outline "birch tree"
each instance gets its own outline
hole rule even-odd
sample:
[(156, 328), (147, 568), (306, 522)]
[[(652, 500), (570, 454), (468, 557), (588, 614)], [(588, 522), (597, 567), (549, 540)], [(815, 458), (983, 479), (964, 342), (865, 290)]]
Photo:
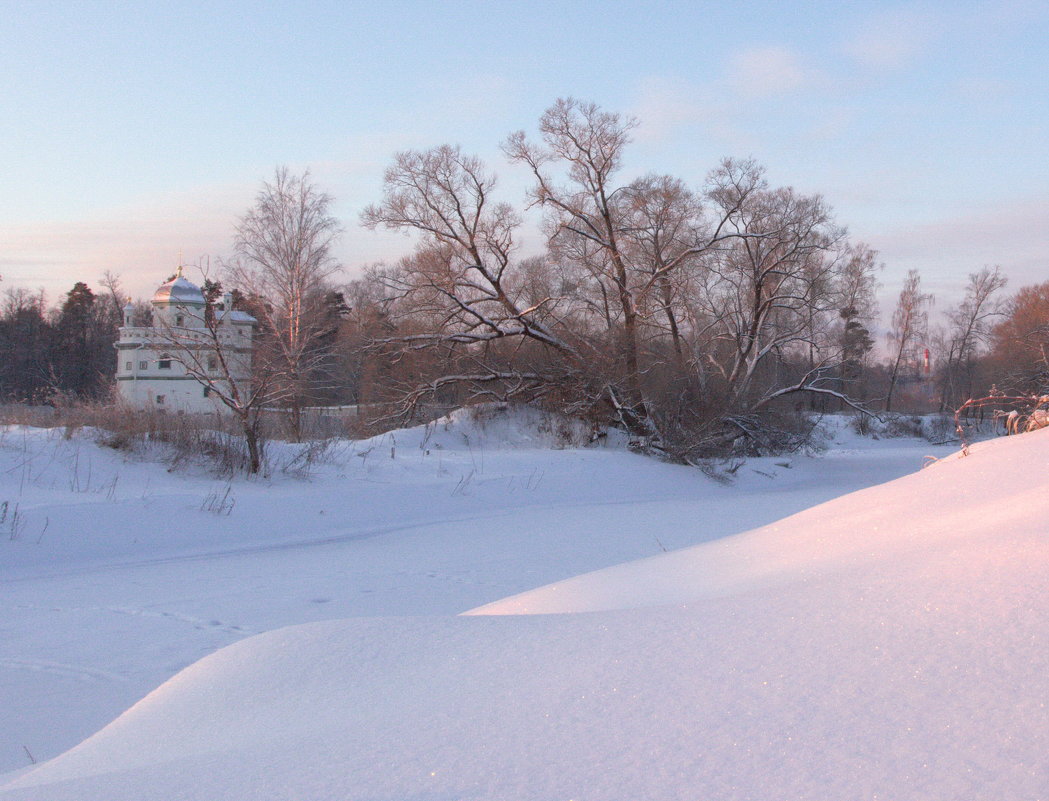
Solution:
[(949, 326), (945, 340), (946, 350), (941, 389), (941, 411), (973, 396), (973, 375), (976, 358), (981, 348), (987, 344), (991, 333), (992, 321), (1003, 313), (1001, 304), (995, 302), (995, 296), (1008, 282), (996, 265), (970, 274), (964, 298), (958, 305), (948, 310), (947, 317)]
[(885, 402), (885, 411), (890, 412), (894, 392), (901, 374), (901, 370), (907, 360), (916, 358), (914, 351), (926, 339), (928, 323), (928, 308), (932, 301), (932, 295), (921, 292), (920, 276), (917, 270), (910, 270), (898, 298), (897, 304), (893, 313), (889, 341), (891, 348), (891, 364), (889, 385)]
[[(236, 319), (240, 313), (233, 308), (233, 293), (225, 293), (220, 302), (206, 296), (203, 304), (188, 304), (179, 307), (175, 316), (157, 308), (152, 315), (152, 326), (164, 348), (164, 356), (182, 367), (185, 375), (194, 380), (203, 388), (205, 396), (216, 400), (231, 414), (242, 434), (248, 453), (247, 472), (257, 474), (262, 466), (261, 418), (266, 404), (282, 400), (275, 389), (275, 375), (266, 363), (253, 363), (253, 348), (241, 328), (252, 323), (249, 319)], [(206, 279), (205, 285), (217, 289), (218, 285)], [(175, 276), (181, 276), (181, 265)]]
[(261, 325), (257, 363), (266, 364), (290, 413), (293, 437), (301, 438), (301, 409), (315, 399), (312, 383), (328, 355), (321, 346), (328, 325), (325, 302), (329, 279), (341, 268), (331, 249), (343, 229), (331, 213), (332, 197), (315, 186), (308, 170), (297, 176), (284, 167), (276, 169), (272, 182), (264, 182), (253, 206), (236, 224), (234, 244), (235, 258), (226, 266), (229, 280), (248, 296)]

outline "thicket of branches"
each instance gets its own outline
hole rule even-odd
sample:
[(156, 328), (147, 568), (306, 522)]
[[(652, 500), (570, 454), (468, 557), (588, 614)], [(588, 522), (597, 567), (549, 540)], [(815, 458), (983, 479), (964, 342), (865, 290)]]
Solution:
[[(947, 411), (980, 396), (1040, 396), (1049, 389), (1049, 284), (1023, 288), (1010, 300), (1000, 298), (1006, 280), (996, 267), (970, 274), (963, 300), (930, 327), (931, 295), (922, 291), (919, 273), (910, 272), (891, 316), (883, 361), (874, 360), (878, 254), (864, 243), (851, 241), (823, 198), (770, 184), (762, 167), (750, 160), (725, 160), (694, 188), (672, 175), (651, 174), (625, 179), (633, 119), (567, 98), (543, 113), (535, 134), (513, 133), (503, 142), (504, 155), (531, 175), (531, 189), (520, 208), (497, 199), (497, 175), (478, 158), (451, 146), (399, 153), (385, 173), (383, 196), (361, 214), (364, 226), (412, 233), (413, 250), (394, 264), (372, 267), (359, 279), (338, 287), (332, 247), (342, 227), (330, 212), (332, 201), (309, 177), (279, 169), (235, 227), (233, 257), (221, 263), (221, 281), (234, 290), (235, 306), (256, 316), (256, 403), (287, 408), (292, 437), (301, 437), (301, 413), (311, 405), (354, 404), (391, 422), (405, 420), (421, 408), (446, 407), (481, 399), (522, 400), (623, 427), (642, 449), (686, 461), (736, 448), (777, 448), (791, 439), (784, 420), (802, 408)], [(0, 308), (0, 396), (6, 400), (39, 400), (54, 392), (104, 398), (116, 363), (111, 348), (122, 315), (119, 282), (107, 275), (100, 296), (79, 282), (57, 308), (47, 310), (43, 296), (9, 289)], [(527, 214), (541, 219), (540, 241), (523, 241)], [(203, 288), (210, 302), (222, 294), (221, 282), (208, 280)]]
[(850, 388), (871, 344), (865, 326), (872, 320), (876, 259), (868, 247), (849, 241), (822, 197), (768, 184), (762, 168), (751, 161), (725, 161), (695, 190), (671, 175), (647, 175), (628, 182), (619, 180), (635, 120), (574, 100), (560, 100), (540, 118), (538, 139), (516, 132), (503, 143), (508, 158), (526, 166), (534, 179), (527, 203), (542, 212), (545, 250), (540, 257), (520, 257), (521, 213), (494, 199), (495, 177), (479, 159), (450, 146), (399, 154), (386, 174), (384, 199), (363, 213), (365, 225), (415, 232), (417, 248), (393, 268), (373, 272), (364, 280), (387, 288), (382, 311), (390, 329), (372, 343), (404, 369), (406, 408), (426, 397), (464, 390), (472, 397), (540, 399), (566, 410), (617, 423), (631, 432), (641, 447), (684, 459), (723, 449), (727, 443), (752, 433), (761, 417), (790, 396), (829, 396), (838, 405), (855, 405)]

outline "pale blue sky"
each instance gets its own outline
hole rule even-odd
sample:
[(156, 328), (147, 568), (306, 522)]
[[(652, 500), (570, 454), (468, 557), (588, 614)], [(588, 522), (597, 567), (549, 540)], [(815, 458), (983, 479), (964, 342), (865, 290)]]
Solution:
[(181, 248), (188, 259), (228, 254), (232, 224), (276, 165), (305, 168), (337, 199), (336, 212), (346, 227), (339, 254), (351, 277), (362, 265), (405, 252), (405, 240), (359, 229), (358, 211), (380, 197), (382, 172), (394, 151), (452, 142), (483, 156), (502, 177), (504, 199), (519, 202), (525, 177), (505, 164), (498, 145), (513, 129), (532, 129), (540, 112), (558, 96), (571, 95), (641, 118), (624, 177), (650, 171), (674, 173), (694, 185), (724, 156), (753, 156), (766, 165), (772, 182), (824, 194), (853, 235), (882, 251), (884, 296), (893, 295), (907, 269), (918, 267), (943, 307), (953, 300), (967, 273), (997, 262), (1010, 275), (1012, 288), (1049, 279), (1049, 4), (1042, 2), (933, 3), (469, 2), (284, 3), (0, 2), (0, 286), (44, 287), (53, 301), (79, 279), (94, 284), (106, 268), (120, 274), (131, 294), (146, 295), (172, 268)]

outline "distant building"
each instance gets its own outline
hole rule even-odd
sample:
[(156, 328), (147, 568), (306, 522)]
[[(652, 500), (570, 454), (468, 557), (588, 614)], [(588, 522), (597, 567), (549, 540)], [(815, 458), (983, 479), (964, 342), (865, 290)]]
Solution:
[(220, 304), (213, 304), (210, 313), (215, 316), (214, 337), (206, 324), (207, 303), (200, 288), (184, 278), (180, 266), (175, 277), (158, 288), (152, 299), (152, 324), (148, 326), (133, 326), (131, 300), (124, 309), (124, 325), (118, 331), (116, 380), (120, 397), (133, 408), (183, 412), (223, 412), (225, 408), (212, 389), (192, 374), (190, 367), (205, 374), (220, 391), (228, 391), (228, 383), (220, 362), (220, 351), (237, 386), (247, 389), (251, 381), (251, 363), (255, 317), (232, 309), (232, 296), (227, 293)]

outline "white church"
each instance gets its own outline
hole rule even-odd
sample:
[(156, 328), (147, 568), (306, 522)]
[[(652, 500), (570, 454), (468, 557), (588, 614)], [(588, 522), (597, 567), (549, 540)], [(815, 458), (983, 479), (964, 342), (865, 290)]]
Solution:
[(212, 305), (214, 325), (209, 329), (205, 316), (207, 303), (200, 288), (183, 277), (181, 265), (175, 276), (157, 289), (152, 299), (152, 320), (150, 326), (133, 326), (131, 299), (124, 309), (124, 325), (119, 330), (116, 377), (119, 396), (130, 408), (190, 413), (225, 412), (226, 408), (218, 398), (216, 392), (229, 393), (228, 373), (239, 389), (248, 390), (251, 380), (251, 364), (255, 318), (244, 312), (232, 309), (232, 296), (228, 292), (219, 303)]

